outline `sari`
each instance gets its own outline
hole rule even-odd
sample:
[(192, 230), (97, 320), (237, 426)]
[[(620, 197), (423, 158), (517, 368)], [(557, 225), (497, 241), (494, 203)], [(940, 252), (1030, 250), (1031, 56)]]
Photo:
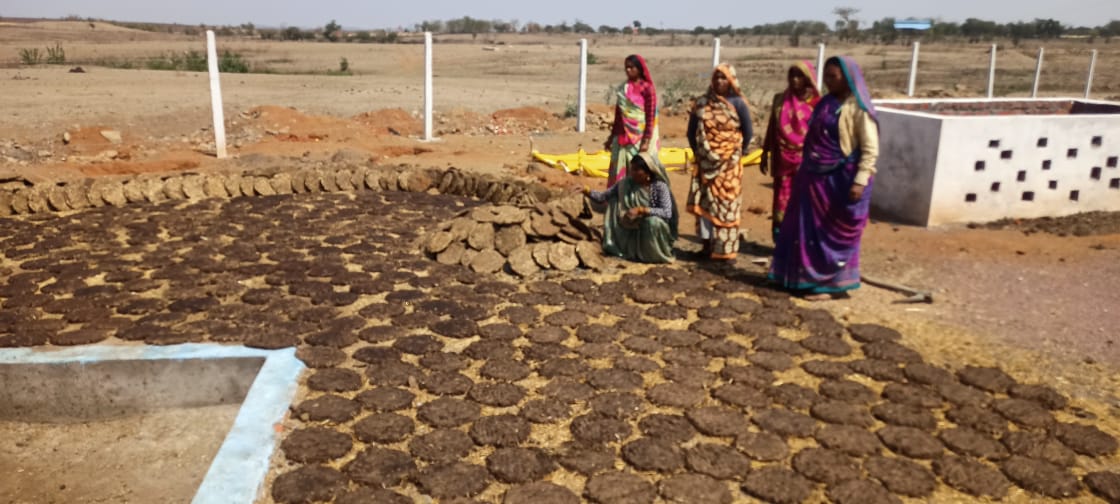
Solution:
[[(872, 181), (868, 181), (861, 198), (855, 202), (850, 201), (849, 192), (857, 175), (861, 149), (855, 148), (846, 156), (841, 149), (839, 125), (842, 102), (831, 93), (820, 101), (813, 113), (805, 139), (802, 165), (793, 178), (791, 199), (775, 245), (775, 251), (768, 277), (786, 289), (810, 294), (842, 292), (860, 287), (859, 257), (861, 237), (869, 216)], [(852, 91), (851, 101), (876, 121), (876, 116), (867, 87), (857, 64), (848, 57), (830, 59), (838, 63)]]
[[(647, 152), (637, 154), (649, 165), (654, 175), (649, 188), (637, 183), (629, 176), (622, 178), (607, 191), (595, 191), (590, 195), (593, 200), (607, 203), (604, 221), (604, 234), (602, 248), (605, 254), (630, 260), (648, 263), (668, 263), (674, 260), (673, 245), (678, 237), (679, 214), (676, 203), (672, 196), (667, 173), (656, 157)], [(654, 184), (665, 184), (661, 192), (671, 203), (671, 216), (667, 219), (653, 215), (642, 216), (635, 221), (625, 218), (626, 212), (635, 207), (649, 208), (653, 202), (651, 196)]]
[(616, 104), (614, 125), (612, 131), (611, 158), (608, 177), (608, 187), (625, 177), (630, 161), (637, 155), (643, 138), (649, 137), (650, 141), (649, 151), (656, 156), (660, 146), (659, 141), (657, 92), (645, 60), (640, 55), (631, 55), (638, 63), (640, 74), (635, 82), (625, 81), (614, 90)]
[(772, 219), (772, 233), (776, 240), (790, 198), (793, 175), (801, 164), (804, 142), (813, 109), (820, 100), (814, 67), (809, 61), (802, 61), (794, 64), (790, 69), (795, 69), (804, 75), (811, 88), (810, 96), (807, 100), (795, 94), (791, 88), (775, 95), (763, 147), (767, 154), (767, 164), (773, 180)]
[[(738, 253), (743, 167), (739, 164), (744, 141), (741, 121), (750, 121), (749, 117), (741, 118), (736, 108), (727, 98), (716, 93), (713, 84), (706, 94), (697, 99), (691, 113), (698, 119), (695, 137), (696, 152), (687, 203), (687, 210), (697, 216), (698, 234), (702, 239), (707, 238), (711, 259), (733, 260)], [(714, 72), (724, 74), (729, 82), (731, 96), (742, 98), (734, 69), (726, 64), (720, 64)], [(704, 226), (710, 226), (711, 237), (706, 236), (709, 232)]]

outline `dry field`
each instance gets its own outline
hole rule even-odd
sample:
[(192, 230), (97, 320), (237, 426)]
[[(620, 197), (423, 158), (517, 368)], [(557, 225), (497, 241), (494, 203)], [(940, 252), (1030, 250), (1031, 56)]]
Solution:
[[(589, 67), (589, 132), (576, 134), (573, 119), (561, 116), (576, 100), (578, 37), (437, 37), (435, 56), (436, 142), (419, 143), (423, 49), (419, 44), (371, 45), (219, 40), (221, 49), (234, 51), (275, 74), (223, 74), (222, 83), (232, 160), (214, 159), (206, 74), (109, 68), (98, 64), (204, 49), (201, 39), (145, 33), (101, 24), (51, 22), (0, 26), (0, 181), (43, 183), (92, 176), (178, 171), (203, 171), (292, 164), (302, 159), (329, 164), (332, 157), (441, 168), (452, 166), (533, 179), (557, 187), (597, 182), (544, 169), (529, 162), (530, 145), (548, 153), (601, 146), (610, 110), (604, 102), (608, 88), (622, 79), (621, 59), (634, 51), (648, 58), (661, 93), (669, 97), (662, 123), (665, 145), (684, 146), (685, 117), (670, 109), (703, 89), (711, 60), (711, 47), (692, 37), (591, 37), (589, 50), (599, 62)], [(921, 229), (876, 222), (868, 227), (863, 246), (864, 272), (933, 291), (937, 302), (930, 305), (897, 304), (898, 294), (865, 286), (849, 300), (821, 303), (841, 324), (873, 323), (896, 327), (927, 361), (956, 371), (966, 365), (999, 366), (1023, 383), (1045, 383), (1071, 398), (1071, 409), (1113, 435), (1120, 436), (1120, 351), (1115, 328), (1120, 326), (1120, 295), (1113, 284), (1120, 275), (1120, 238), (1112, 215), (1082, 231), (1058, 228), (1065, 235), (968, 228)], [(918, 91), (919, 96), (980, 96), (986, 88), (988, 44), (923, 44)], [(788, 48), (783, 38), (723, 39), (723, 58), (735, 64), (749, 100), (762, 104), (781, 87), (789, 61), (816, 57), (816, 47)], [(851, 46), (829, 45), (829, 54), (849, 53), (862, 63), (876, 96), (897, 97), (906, 89), (910, 46)], [(1082, 96), (1091, 46), (1082, 42), (1048, 42), (1041, 92), (1044, 96)], [(769, 182), (752, 169), (746, 177), (744, 226), (751, 244), (735, 269), (756, 276), (764, 271), (750, 259), (766, 256), (769, 246)], [(1030, 41), (1019, 48), (1000, 48), (997, 95), (1026, 96), (1030, 90), (1037, 44)], [(1101, 44), (1093, 97), (1120, 99), (1120, 45)], [(27, 67), (19, 65), (19, 48), (54, 46), (56, 41), (66, 49), (67, 65)], [(362, 225), (360, 208), (344, 200), (347, 221), (326, 221), (334, 239)], [(448, 210), (426, 199), (403, 212), (422, 227), (424, 211), (443, 216)], [(204, 203), (199, 210), (215, 219), (249, 203)], [(26, 237), (51, 230), (40, 221), (17, 223)], [(682, 221), (681, 249), (694, 249), (691, 219)], [(942, 488), (929, 501), (958, 503), (963, 495)], [(1114, 454), (1076, 470), (1106, 468), (1119, 462)], [(1038, 495), (1015, 489), (1011, 502), (1040, 502)], [(327, 75), (338, 68), (340, 57), (348, 60), (354, 76)], [(173, 209), (163, 207), (160, 218), (185, 227)], [(119, 130), (123, 141), (112, 145), (99, 131)], [(335, 200), (316, 201), (316, 210), (330, 216)], [(672, 181), (680, 199), (688, 183), (680, 173)], [(570, 478), (561, 482), (578, 492), (580, 478), (564, 471)], [(394, 259), (404, 268), (420, 264), (406, 255)], [(132, 211), (115, 222), (144, 221)], [(1101, 502), (1084, 491), (1074, 502)], [(484, 496), (496, 500), (503, 485), (495, 485)], [(623, 270), (623, 274), (650, 275), (645, 269)], [(604, 285), (618, 281), (616, 277), (594, 278)], [(80, 250), (106, 245), (78, 243)], [(720, 279), (703, 274), (709, 287)], [(361, 196), (363, 203), (376, 204), (375, 197)], [(765, 123), (755, 117), (757, 135)], [(67, 72), (80, 64), (86, 73)]]

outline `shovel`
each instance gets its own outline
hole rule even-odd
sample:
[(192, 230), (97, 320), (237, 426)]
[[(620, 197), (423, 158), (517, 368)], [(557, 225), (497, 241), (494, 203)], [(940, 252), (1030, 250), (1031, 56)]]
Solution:
[(895, 303), (922, 303), (933, 304), (933, 298), (932, 292), (924, 291), (898, 284), (870, 277), (866, 275), (861, 275), (861, 280), (867, 284), (907, 295), (908, 297)]

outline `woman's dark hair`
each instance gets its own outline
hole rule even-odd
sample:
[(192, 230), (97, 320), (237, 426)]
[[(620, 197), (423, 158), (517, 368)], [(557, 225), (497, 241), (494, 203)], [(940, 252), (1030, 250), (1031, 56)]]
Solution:
[(841, 63), (841, 59), (837, 56), (833, 56), (833, 57), (828, 58), (825, 63), (825, 66), (834, 65), (832, 66), (842, 67)]
[(656, 178), (653, 169), (647, 163), (643, 157), (639, 156), (635, 156), (631, 162), (631, 168), (639, 169), (646, 172), (651, 178)]
[(646, 77), (644, 73), (642, 65), (638, 55), (634, 54), (625, 57), (625, 63), (629, 64), (633, 66), (639, 70), (639, 77), (644, 80)]

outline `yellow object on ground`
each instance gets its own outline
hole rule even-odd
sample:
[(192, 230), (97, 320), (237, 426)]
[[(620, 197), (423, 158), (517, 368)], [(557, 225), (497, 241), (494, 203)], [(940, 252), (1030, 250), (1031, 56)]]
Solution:
[[(568, 173), (576, 173), (586, 176), (608, 178), (610, 159), (610, 151), (603, 150), (593, 153), (588, 153), (581, 148), (576, 153), (559, 155), (543, 154), (535, 150), (531, 153), (534, 160), (541, 162), (555, 168), (563, 169)], [(680, 171), (686, 169), (691, 163), (694, 156), (690, 148), (662, 148), (659, 152), (659, 159), (668, 171)], [(741, 158), (741, 164), (745, 166), (760, 164), (762, 152), (760, 148), (749, 153)]]

